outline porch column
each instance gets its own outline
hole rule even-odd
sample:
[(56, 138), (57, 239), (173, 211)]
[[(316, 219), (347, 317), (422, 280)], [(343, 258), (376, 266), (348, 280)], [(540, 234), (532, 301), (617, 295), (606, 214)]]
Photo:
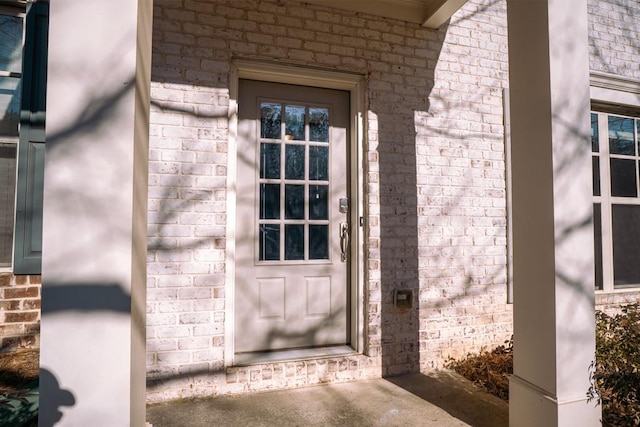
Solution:
[(589, 62), (587, 20), (587, 0), (507, 0), (510, 81), (513, 196), (512, 200), (514, 267), (514, 374), (510, 382), (510, 426), (600, 426), (600, 408), (586, 399), (590, 383), (590, 365), (595, 359), (594, 278), (589, 110)]
[(149, 102), (152, 14), (152, 0), (55, 0), (50, 3), (50, 18), (43, 229), (40, 425), (62, 425), (85, 426), (143, 426), (145, 419), (145, 350), (146, 226)]

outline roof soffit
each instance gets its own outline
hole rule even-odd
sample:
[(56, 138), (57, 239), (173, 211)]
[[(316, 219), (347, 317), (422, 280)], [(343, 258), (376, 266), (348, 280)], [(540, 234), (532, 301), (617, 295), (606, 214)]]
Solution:
[(436, 29), (446, 22), (467, 0), (304, 0), (306, 3), (320, 5), (331, 8), (347, 10), (404, 21), (420, 24), (428, 28)]

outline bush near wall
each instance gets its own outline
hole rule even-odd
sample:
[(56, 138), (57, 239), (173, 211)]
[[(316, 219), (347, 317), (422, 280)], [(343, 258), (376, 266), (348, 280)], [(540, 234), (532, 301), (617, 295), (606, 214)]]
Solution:
[(636, 303), (621, 307), (621, 313), (611, 316), (601, 312), (596, 312), (596, 362), (593, 367), (593, 377), (595, 388), (590, 389), (590, 397), (601, 400), (603, 411), (603, 426), (640, 426), (640, 304)]
[(465, 358), (457, 360), (450, 359), (445, 366), (461, 375), (492, 394), (504, 400), (508, 401), (509, 397), (509, 377), (513, 372), (513, 338), (503, 344), (490, 351), (483, 349), (477, 354), (468, 354)]
[[(600, 311), (596, 311), (596, 360), (591, 367), (592, 386), (588, 392), (589, 397), (602, 403), (603, 419), (603, 426), (640, 426), (640, 304), (635, 303), (621, 307), (618, 314), (610, 315)], [(490, 351), (484, 350), (477, 354), (469, 354), (463, 359), (449, 361), (446, 366), (488, 391), (504, 400), (508, 400), (508, 378), (513, 372), (513, 341), (512, 340)]]

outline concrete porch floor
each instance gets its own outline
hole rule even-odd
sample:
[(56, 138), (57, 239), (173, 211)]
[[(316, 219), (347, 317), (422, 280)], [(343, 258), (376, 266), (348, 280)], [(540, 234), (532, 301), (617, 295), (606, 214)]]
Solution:
[(508, 426), (508, 404), (476, 387), (464, 378), (450, 371), (438, 371), (428, 374), (414, 374), (391, 378), (370, 380), (332, 385), (315, 386), (283, 391), (263, 392), (239, 396), (221, 396), (207, 399), (185, 400), (147, 406), (147, 422), (155, 427), (222, 426), (263, 426), (267, 427), (310, 426), (459, 426), (495, 427)]

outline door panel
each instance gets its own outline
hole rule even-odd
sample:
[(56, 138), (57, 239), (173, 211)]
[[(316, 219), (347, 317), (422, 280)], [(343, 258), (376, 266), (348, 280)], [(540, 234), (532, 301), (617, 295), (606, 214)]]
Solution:
[(340, 200), (348, 198), (347, 149), (349, 130), (349, 92), (246, 80), (240, 80), (239, 97), (236, 239), (235, 352), (246, 352), (345, 344), (349, 343), (348, 312), (348, 260), (343, 254), (346, 250), (346, 237), (340, 231), (349, 229), (348, 212), (340, 208)]

